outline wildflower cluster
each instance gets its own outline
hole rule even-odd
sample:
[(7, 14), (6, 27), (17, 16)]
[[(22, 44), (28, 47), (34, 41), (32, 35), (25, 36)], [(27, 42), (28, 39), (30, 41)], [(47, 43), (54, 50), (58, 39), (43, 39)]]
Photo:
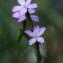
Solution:
[[(33, 23), (37, 22), (38, 24), (39, 20), (39, 17), (36, 15), (33, 14), (36, 13), (36, 8), (38, 8), (38, 7), (37, 3), (31, 3), (32, 0), (18, 0), (16, 1), (20, 4), (15, 6), (12, 8), (12, 14), (13, 12), (12, 16), (17, 19), (17, 22), (23, 22), (24, 24), (23, 20), (24, 22), (27, 18), (28, 20), (26, 13), (29, 13), (29, 15), (31, 19), (31, 21), (35, 22)], [(40, 36), (43, 35), (46, 29), (46, 27), (39, 27), (39, 25), (34, 25), (33, 30), (32, 31), (28, 30), (29, 29), (24, 30), (24, 34), (25, 33), (30, 37), (32, 38), (29, 40), (29, 45), (31, 45), (37, 42), (40, 43), (44, 43), (44, 38)]]

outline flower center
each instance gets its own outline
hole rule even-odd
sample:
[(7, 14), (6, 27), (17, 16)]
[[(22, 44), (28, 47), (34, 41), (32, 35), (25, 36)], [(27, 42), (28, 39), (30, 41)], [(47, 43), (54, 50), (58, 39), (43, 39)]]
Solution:
[(25, 4), (22, 6), (25, 8), (27, 8), (27, 5)]
[(36, 32), (34, 35), (35, 39), (36, 38), (38, 37)]

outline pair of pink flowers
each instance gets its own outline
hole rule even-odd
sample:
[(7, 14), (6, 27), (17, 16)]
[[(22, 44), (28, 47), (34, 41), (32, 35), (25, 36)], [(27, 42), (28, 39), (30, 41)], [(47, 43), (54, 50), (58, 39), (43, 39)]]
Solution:
[[(32, 21), (37, 22), (39, 22), (39, 17), (35, 15), (32, 15), (37, 11), (35, 10), (38, 6), (37, 3), (32, 3), (31, 5), (31, 0), (25, 0), (27, 1), (23, 0), (18, 0), (16, 1), (20, 4), (15, 6), (12, 8), (12, 10), (13, 14), (11, 15), (15, 18), (17, 18), (17, 22), (21, 22), (25, 20), (26, 18), (27, 20), (26, 15), (26, 13), (29, 12), (30, 16), (32, 20)], [(44, 27), (34, 26), (33, 31), (27, 30), (24, 31), (27, 35), (31, 37), (31, 39), (29, 41), (29, 45), (31, 45), (35, 43), (35, 42), (44, 43), (44, 38), (40, 36), (43, 35), (46, 29), (46, 27)]]

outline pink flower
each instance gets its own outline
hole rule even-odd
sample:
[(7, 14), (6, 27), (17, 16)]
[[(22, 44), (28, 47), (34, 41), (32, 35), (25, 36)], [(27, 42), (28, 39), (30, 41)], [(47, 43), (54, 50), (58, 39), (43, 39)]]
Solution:
[(29, 45), (31, 45), (37, 42), (42, 43), (44, 43), (44, 38), (40, 36), (43, 35), (46, 29), (46, 27), (40, 27), (39, 29), (39, 26), (35, 26), (33, 30), (33, 32), (29, 30), (25, 30), (25, 32), (28, 36), (32, 37), (29, 41)]
[[(13, 17), (19, 19), (16, 21), (21, 22), (26, 19), (25, 13), (26, 15), (27, 11), (31, 14), (32, 14), (36, 12), (35, 8), (39, 7), (38, 6), (36, 3), (32, 3), (31, 5), (31, 0), (18, 0), (16, 1), (20, 4), (15, 6), (12, 8), (13, 15), (12, 13), (12, 15)], [(31, 19), (35, 21), (38, 21), (39, 20), (38, 16), (34, 15), (35, 16), (32, 15), (31, 15)], [(34, 18), (34, 17), (38, 19), (37, 20), (35, 19)], [(33, 19), (32, 17), (33, 16)]]

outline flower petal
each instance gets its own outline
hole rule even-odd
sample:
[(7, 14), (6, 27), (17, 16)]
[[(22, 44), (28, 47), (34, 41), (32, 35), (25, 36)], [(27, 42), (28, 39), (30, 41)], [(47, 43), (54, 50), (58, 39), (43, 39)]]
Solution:
[(17, 18), (19, 17), (19, 13), (17, 12), (16, 12), (12, 14), (12, 17)]
[(26, 0), (26, 5), (29, 5), (30, 4), (32, 0)]
[(27, 7), (30, 8), (37, 8), (38, 7), (37, 3), (32, 3), (34, 4), (31, 4)]
[(35, 43), (36, 42), (36, 38), (33, 38), (29, 40), (29, 45), (31, 45)]
[(27, 18), (25, 17), (27, 16), (23, 15), (19, 17), (17, 21), (17, 22), (21, 22), (25, 20)]
[(40, 43), (44, 43), (44, 38), (40, 37), (37, 37), (37, 41)]
[(20, 5), (24, 5), (25, 4), (25, 0), (17, 0), (17, 1)]
[(31, 15), (31, 17), (32, 21), (37, 22), (39, 22), (39, 17), (35, 15)]
[(36, 12), (36, 10), (34, 9), (28, 9), (29, 13), (32, 14)]
[(19, 5), (15, 6), (12, 8), (12, 12), (20, 11), (22, 8), (22, 6), (17, 6)]
[(33, 37), (33, 32), (29, 31), (31, 30), (28, 30), (24, 31), (24, 32), (31, 37)]
[(39, 32), (39, 26), (34, 26), (33, 33), (34, 31), (34, 35), (36, 35), (36, 37)]
[(27, 9), (26, 8), (22, 8), (22, 11), (21, 9), (19, 13), (21, 14), (19, 15), (24, 15), (27, 11)]
[(41, 27), (40, 29), (40, 33), (39, 31), (38, 36), (41, 36), (43, 33), (44, 35), (44, 33), (46, 29), (46, 27)]

